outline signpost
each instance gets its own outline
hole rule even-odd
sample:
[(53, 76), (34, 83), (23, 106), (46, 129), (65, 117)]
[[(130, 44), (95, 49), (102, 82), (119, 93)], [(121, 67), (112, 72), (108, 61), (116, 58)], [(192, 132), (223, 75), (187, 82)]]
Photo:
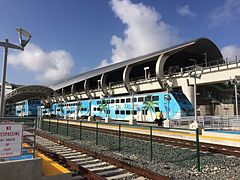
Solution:
[(7, 123), (4, 123), (0, 124), (0, 158), (5, 158), (10, 157), (21, 156), (22, 154), (22, 124), (15, 124)]

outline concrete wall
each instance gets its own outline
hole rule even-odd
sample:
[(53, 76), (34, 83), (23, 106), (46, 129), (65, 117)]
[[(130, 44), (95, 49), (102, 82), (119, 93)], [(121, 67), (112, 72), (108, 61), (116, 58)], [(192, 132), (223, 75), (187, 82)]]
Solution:
[(0, 165), (0, 180), (41, 180), (42, 173), (41, 168), (42, 170), (42, 166), (41, 159), (39, 158), (35, 159), (25, 160), (6, 162), (1, 162)]

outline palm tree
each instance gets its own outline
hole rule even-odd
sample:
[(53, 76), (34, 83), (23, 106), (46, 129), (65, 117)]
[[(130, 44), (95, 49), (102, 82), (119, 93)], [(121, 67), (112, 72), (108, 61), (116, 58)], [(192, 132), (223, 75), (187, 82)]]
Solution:
[(99, 106), (100, 110), (100, 112), (104, 112), (107, 116), (107, 109), (108, 111), (107, 107), (107, 103), (106, 102), (102, 102)]
[(78, 115), (83, 107), (81, 102), (79, 102), (77, 108), (77, 118), (78, 116)]
[(143, 104), (143, 108), (146, 110), (148, 111), (146, 112), (150, 111), (151, 118), (153, 121), (152, 112), (156, 111), (155, 110), (155, 107), (158, 105), (157, 102), (151, 101), (145, 101)]

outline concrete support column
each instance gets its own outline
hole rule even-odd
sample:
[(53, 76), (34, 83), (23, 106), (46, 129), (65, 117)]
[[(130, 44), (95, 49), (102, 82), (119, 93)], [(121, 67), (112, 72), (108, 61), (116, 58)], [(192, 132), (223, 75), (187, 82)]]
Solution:
[(107, 87), (110, 85), (106, 84), (107, 76), (109, 75), (105, 73), (103, 74), (102, 75), (100, 81), (100, 85), (103, 93), (105, 97), (106, 96), (108, 95)]
[(185, 83), (181, 83), (182, 87), (182, 90), (183, 92), (191, 103), (192, 103), (193, 106), (194, 104), (194, 87), (190, 85), (189, 86), (188, 79), (187, 80), (186, 78)]

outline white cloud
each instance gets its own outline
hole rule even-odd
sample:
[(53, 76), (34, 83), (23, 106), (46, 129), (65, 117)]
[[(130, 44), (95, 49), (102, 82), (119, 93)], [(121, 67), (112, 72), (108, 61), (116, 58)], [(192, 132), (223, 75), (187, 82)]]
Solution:
[(17, 68), (21, 68), (24, 70), (29, 71), (34, 73), (35, 79), (41, 82), (47, 83), (64, 78), (66, 78), (70, 73), (72, 67), (74, 63), (73, 60), (72, 56), (67, 51), (63, 50), (58, 50), (49, 52), (44, 52), (41, 48), (34, 44), (30, 43), (29, 43), (25, 50), (21, 52), (20, 51), (9, 54), (8, 59), (8, 64), (12, 66)]
[(234, 61), (237, 55), (238, 59), (240, 59), (240, 46), (228, 45), (230, 46), (225, 46), (225, 47), (221, 49), (221, 53), (223, 54), (224, 59), (226, 59), (227, 57), (228, 61)]
[(177, 7), (177, 13), (182, 16), (185, 16), (194, 17), (197, 15), (195, 13), (190, 10), (189, 5), (185, 5), (183, 6)]
[(240, 1), (238, 0), (225, 0), (224, 4), (221, 6), (214, 9), (210, 16), (211, 24), (209, 25), (214, 26), (221, 25), (223, 23), (228, 23), (235, 20), (238, 20), (240, 15)]
[[(111, 41), (111, 45), (113, 46), (112, 51), (111, 63), (114, 63), (126, 60), (135, 57), (156, 51), (166, 48), (179, 42), (179, 37), (175, 28), (166, 23), (162, 19), (162, 17), (153, 7), (147, 6), (141, 3), (137, 4), (132, 3), (130, 0), (111, 0), (110, 4), (112, 9), (115, 14), (126, 26), (123, 37), (118, 37), (117, 35), (113, 35)], [(105, 60), (100, 64), (106, 65), (107, 61)]]

